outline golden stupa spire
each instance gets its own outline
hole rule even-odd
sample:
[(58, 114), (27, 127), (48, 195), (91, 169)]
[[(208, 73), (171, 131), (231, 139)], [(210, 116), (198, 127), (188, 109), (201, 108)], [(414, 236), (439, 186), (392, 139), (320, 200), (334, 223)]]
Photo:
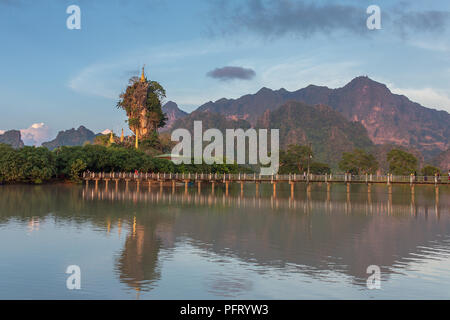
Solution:
[(145, 65), (142, 67), (142, 72), (140, 80), (142, 82), (146, 82), (146, 79), (144, 71)]
[(135, 148), (138, 149), (139, 141), (138, 132), (136, 132), (136, 133)]
[(120, 138), (120, 142), (123, 143), (124, 139), (124, 132), (122, 127), (121, 137)]
[(109, 141), (111, 144), (115, 142), (114, 141), (113, 133), (111, 130), (110, 136), (110, 140)]

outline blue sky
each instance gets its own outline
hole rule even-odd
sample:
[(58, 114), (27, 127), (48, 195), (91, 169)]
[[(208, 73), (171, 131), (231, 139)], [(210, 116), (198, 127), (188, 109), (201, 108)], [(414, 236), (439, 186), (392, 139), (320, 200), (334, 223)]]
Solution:
[[(203, 103), (224, 97), (233, 98), (258, 91), (263, 86), (275, 89), (297, 90), (310, 84), (323, 85), (333, 88), (343, 86), (356, 76), (365, 75), (384, 83), (394, 92), (403, 94), (427, 107), (450, 111), (450, 2), (444, 1), (344, 0), (329, 1), (201, 0), (181, 1), (147, 0), (39, 0), (0, 0), (0, 97), (0, 130), (22, 129), (37, 141), (52, 137), (59, 131), (83, 125), (97, 132), (108, 128), (118, 132), (125, 126), (125, 113), (115, 108), (119, 95), (125, 88), (130, 77), (137, 74), (144, 63), (148, 77), (158, 81), (166, 88), (167, 100), (173, 100), (184, 110), (191, 111)], [(232, 66), (254, 71), (254, 75), (243, 79), (224, 79), (208, 76), (214, 69)], [(369, 31), (366, 26), (367, 6), (375, 4), (381, 8), (382, 29)], [(68, 30), (66, 9), (71, 3), (81, 7), (81, 30)]]

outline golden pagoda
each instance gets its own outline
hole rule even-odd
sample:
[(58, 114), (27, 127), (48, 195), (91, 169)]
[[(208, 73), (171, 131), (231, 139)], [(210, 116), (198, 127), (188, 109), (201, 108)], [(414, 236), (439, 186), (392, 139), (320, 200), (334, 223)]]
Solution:
[(109, 142), (112, 144), (114, 143), (114, 140), (113, 133), (111, 130)]
[(121, 137), (120, 138), (120, 142), (123, 143), (124, 141), (124, 132), (122, 127)]
[(145, 65), (142, 67), (142, 72), (140, 80), (141, 83), (146, 82), (146, 79), (144, 71)]

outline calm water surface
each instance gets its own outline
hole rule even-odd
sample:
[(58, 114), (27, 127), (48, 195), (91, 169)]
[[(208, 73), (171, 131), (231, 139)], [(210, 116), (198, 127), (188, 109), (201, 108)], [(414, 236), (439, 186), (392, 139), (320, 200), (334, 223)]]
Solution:
[[(394, 186), (392, 196), (388, 196), (386, 186), (373, 186), (369, 195), (366, 186), (353, 186), (349, 195), (343, 185), (333, 185), (329, 196), (324, 185), (314, 185), (309, 196), (302, 184), (296, 187), (294, 200), (290, 198), (289, 187), (280, 185), (276, 198), (272, 198), (271, 185), (262, 185), (260, 195), (256, 197), (254, 184), (247, 184), (242, 195), (239, 185), (233, 185), (228, 197), (219, 185), (213, 194), (206, 183), (200, 194), (195, 186), (185, 194), (183, 187), (174, 192), (169, 188), (142, 188), (138, 191), (134, 185), (127, 192), (122, 186), (117, 190), (100, 185), (97, 191), (94, 187), (57, 185), (39, 186), (0, 186), (0, 299), (250, 299), (397, 299), (437, 299), (450, 299), (450, 187), (440, 187), (438, 199), (433, 186), (417, 187), (413, 198), (408, 186)], [(65, 269), (70, 265), (78, 265), (81, 269), (81, 290), (67, 290)], [(369, 290), (366, 286), (368, 265), (380, 265), (382, 281), (380, 290)]]

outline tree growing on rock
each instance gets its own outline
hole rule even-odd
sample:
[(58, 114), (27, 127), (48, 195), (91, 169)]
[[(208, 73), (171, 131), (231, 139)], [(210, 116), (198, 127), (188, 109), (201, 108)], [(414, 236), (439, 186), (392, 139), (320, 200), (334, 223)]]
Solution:
[(157, 133), (157, 129), (162, 127), (166, 124), (167, 118), (162, 109), (162, 105), (161, 101), (164, 99), (166, 94), (164, 88), (156, 81), (147, 80), (144, 73), (144, 67), (140, 78), (134, 77), (130, 79), (129, 85), (126, 89), (125, 92), (120, 95), (120, 99), (116, 106), (119, 108), (125, 110), (128, 118), (127, 122), (131, 131), (135, 134), (137, 140), (145, 140)]

